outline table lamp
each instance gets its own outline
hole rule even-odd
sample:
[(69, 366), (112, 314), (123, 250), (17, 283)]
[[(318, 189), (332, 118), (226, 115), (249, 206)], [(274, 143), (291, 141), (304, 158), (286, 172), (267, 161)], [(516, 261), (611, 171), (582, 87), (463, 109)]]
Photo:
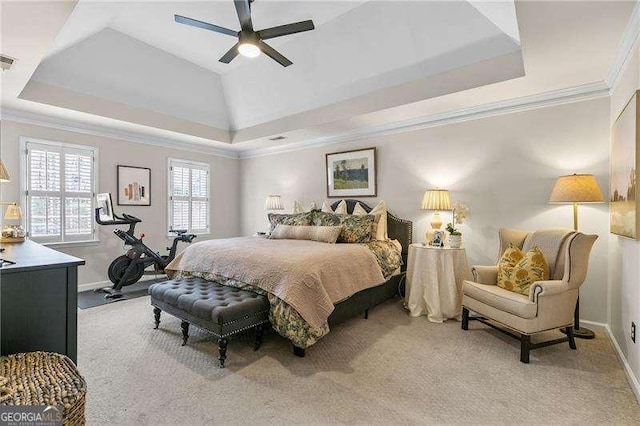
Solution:
[(434, 231), (438, 230), (442, 227), (443, 222), (438, 211), (452, 211), (449, 192), (450, 191), (441, 189), (430, 189), (425, 192), (422, 202), (421, 209), (434, 211), (430, 222), (432, 229), (426, 232), (427, 243), (431, 241), (433, 237)]
[[(267, 212), (274, 211), (284, 210), (284, 208), (281, 197), (280, 195), (270, 195), (266, 197), (265, 204), (265, 209)], [(267, 228), (267, 234), (270, 230), (271, 226), (269, 222)]]
[[(605, 199), (593, 174), (574, 174), (570, 175), (560, 176), (557, 180), (551, 194), (549, 201), (550, 204), (563, 203), (573, 203), (573, 217), (574, 231), (578, 231), (578, 203), (603, 203)], [(574, 316), (574, 336), (578, 338), (588, 339), (592, 339), (596, 336), (593, 331), (589, 329), (580, 327), (579, 320), (579, 299), (577, 300)]]
[(10, 182), (10, 176), (5, 166), (1, 159), (0, 161), (0, 182)]
[(280, 195), (268, 195), (265, 201), (265, 210), (269, 211), (284, 210), (284, 208), (281, 197)]
[[(3, 227), (2, 231), (2, 235), (1, 242), (19, 242), (24, 241), (25, 232), (20, 223), (16, 224), (8, 224)], [(20, 207), (15, 203), (11, 203), (8, 207), (4, 217), (5, 220), (13, 220), (22, 221), (22, 212)]]

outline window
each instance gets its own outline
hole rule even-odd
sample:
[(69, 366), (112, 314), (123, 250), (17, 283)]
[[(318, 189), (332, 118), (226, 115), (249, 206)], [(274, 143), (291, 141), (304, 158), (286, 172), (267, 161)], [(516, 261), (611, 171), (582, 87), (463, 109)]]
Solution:
[(27, 139), (25, 143), (25, 191), (26, 223), (28, 236), (35, 241), (43, 243), (58, 243), (96, 240), (96, 235), (93, 220), (97, 152), (97, 148)]
[(183, 160), (169, 159), (168, 181), (169, 185), (169, 230), (176, 229), (187, 229), (190, 233), (209, 234), (209, 189), (210, 185), (209, 178), (209, 165), (205, 163), (194, 162)]

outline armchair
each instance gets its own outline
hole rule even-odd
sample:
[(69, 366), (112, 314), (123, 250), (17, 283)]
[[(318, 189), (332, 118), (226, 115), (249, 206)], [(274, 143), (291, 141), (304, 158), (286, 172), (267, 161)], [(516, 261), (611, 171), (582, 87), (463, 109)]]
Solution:
[[(576, 349), (573, 333), (574, 311), (579, 294), (579, 288), (585, 280), (591, 248), (598, 237), (569, 230), (553, 229), (538, 231), (534, 233), (503, 228), (499, 230), (500, 244), (500, 256), (511, 243), (526, 252), (539, 240), (547, 242), (545, 255), (549, 264), (550, 280), (536, 282), (531, 285), (528, 296), (506, 290), (497, 286), (498, 266), (472, 266), (473, 280), (465, 280), (462, 291), (463, 295), (462, 330), (468, 330), (469, 320), (478, 320), (521, 341), (521, 362), (529, 363), (530, 350), (564, 342), (568, 342), (571, 349)], [(534, 344), (531, 340), (531, 335), (541, 332), (561, 328), (565, 330), (566, 337)], [(476, 312), (479, 316), (470, 317), (470, 311)]]

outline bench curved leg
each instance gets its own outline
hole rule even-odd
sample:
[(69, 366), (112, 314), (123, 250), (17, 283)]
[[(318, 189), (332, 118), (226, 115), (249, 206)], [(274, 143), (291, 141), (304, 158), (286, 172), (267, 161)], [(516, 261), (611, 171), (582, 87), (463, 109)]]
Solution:
[(154, 325), (154, 329), (158, 329), (160, 323), (161, 309), (157, 307), (155, 307), (153, 308), (155, 327)]
[(226, 359), (226, 353), (228, 340), (225, 338), (221, 338), (218, 340), (219, 358), (219, 366), (220, 368), (224, 368), (224, 364)]
[(188, 322), (184, 321), (182, 321), (181, 324), (183, 340), (182, 346), (185, 346), (187, 343), (189, 336), (189, 328), (190, 324)]
[(262, 343), (262, 340), (264, 332), (264, 326), (265, 325), (261, 324), (256, 327), (256, 333), (254, 347), (254, 351), (257, 351), (260, 347)]

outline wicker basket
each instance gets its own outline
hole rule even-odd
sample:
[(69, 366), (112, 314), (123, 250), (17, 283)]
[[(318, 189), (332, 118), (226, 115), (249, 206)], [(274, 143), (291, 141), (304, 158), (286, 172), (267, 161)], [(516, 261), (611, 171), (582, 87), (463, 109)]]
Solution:
[(51, 405), (64, 407), (63, 420), (63, 425), (85, 425), (85, 408), (86, 384), (73, 362), (67, 357), (60, 354), (44, 352), (31, 352), (0, 357), (0, 405)]

